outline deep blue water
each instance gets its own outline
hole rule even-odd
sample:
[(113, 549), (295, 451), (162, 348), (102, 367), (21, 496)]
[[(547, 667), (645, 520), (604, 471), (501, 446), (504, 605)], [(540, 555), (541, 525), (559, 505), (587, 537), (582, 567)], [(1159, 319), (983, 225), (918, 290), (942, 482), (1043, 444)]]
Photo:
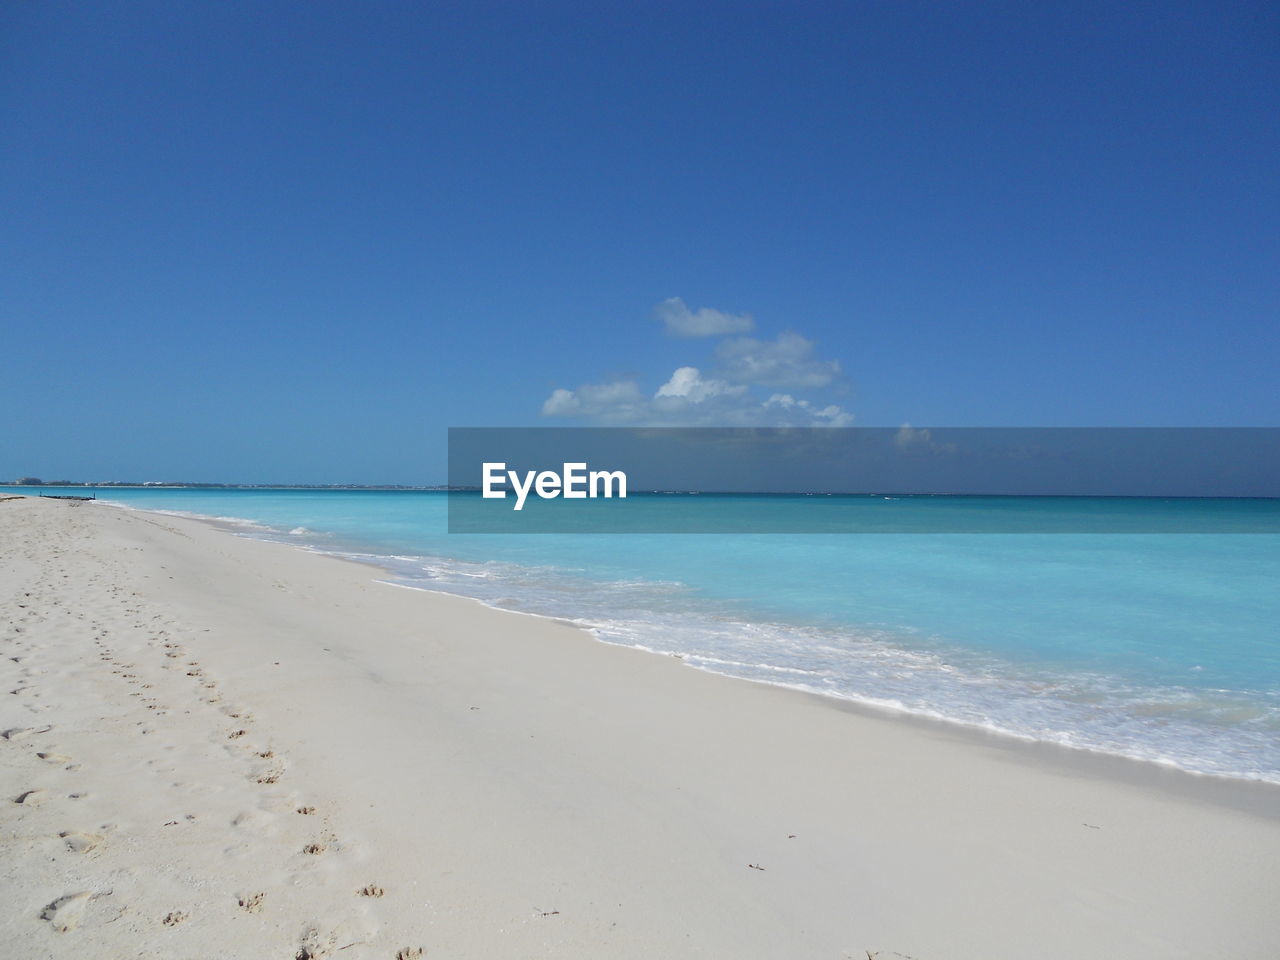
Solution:
[[(448, 535), (444, 494), (414, 492), (103, 489), (97, 496), (131, 506), (238, 519), (244, 533), (379, 559), (401, 583), (475, 596), (493, 605), (576, 619), (605, 640), (681, 655), (695, 666), (1000, 730), (1015, 735), (1175, 764), (1197, 772), (1280, 781), (1280, 534), (964, 534)], [(983, 509), (1007, 512), (1010, 531), (1023, 530), (1026, 504), (1013, 500)], [(693, 498), (699, 511), (746, 510), (736, 498)], [(750, 510), (797, 510), (792, 497), (758, 498)], [(1067, 502), (1054, 510), (1098, 510), (1097, 502)], [(1222, 509), (1208, 500), (1196, 510)]]

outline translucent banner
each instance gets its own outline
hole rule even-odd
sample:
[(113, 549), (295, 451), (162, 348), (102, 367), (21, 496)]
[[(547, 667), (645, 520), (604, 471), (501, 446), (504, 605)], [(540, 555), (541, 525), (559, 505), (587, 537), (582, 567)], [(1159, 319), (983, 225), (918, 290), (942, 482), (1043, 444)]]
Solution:
[(449, 530), (463, 533), (1280, 533), (1280, 428), (454, 428), (449, 431)]

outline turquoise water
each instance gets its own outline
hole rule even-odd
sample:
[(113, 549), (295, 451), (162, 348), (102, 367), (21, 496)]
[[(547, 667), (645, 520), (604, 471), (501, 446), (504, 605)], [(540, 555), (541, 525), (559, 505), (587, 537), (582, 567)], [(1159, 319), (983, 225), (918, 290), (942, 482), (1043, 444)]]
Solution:
[[(243, 533), (379, 560), (400, 583), (474, 596), (496, 606), (569, 618), (591, 627), (602, 640), (680, 655), (693, 666), (985, 727), (1019, 736), (1172, 764), (1197, 772), (1280, 781), (1280, 534), (891, 534), (826, 536), (818, 534), (449, 536), (444, 494), (412, 492), (161, 490), (96, 490), (98, 497), (137, 507), (231, 518)], [(704, 498), (698, 510), (744, 510), (735, 498)], [(792, 498), (770, 498), (751, 510), (793, 510)], [(1020, 529), (1020, 504), (1008, 501), (1009, 529)]]

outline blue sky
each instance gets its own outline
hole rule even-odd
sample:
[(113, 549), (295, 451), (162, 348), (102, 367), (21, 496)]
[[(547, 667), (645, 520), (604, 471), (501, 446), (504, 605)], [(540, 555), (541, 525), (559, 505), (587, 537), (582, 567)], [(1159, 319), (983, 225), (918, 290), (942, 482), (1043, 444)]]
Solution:
[(427, 483), (443, 478), (446, 426), (630, 422), (1205, 426), (1280, 424), (1280, 190), (1280, 14), (1268, 4), (605, 3), (47, 3), (0, 7), (0, 303), (0, 476)]

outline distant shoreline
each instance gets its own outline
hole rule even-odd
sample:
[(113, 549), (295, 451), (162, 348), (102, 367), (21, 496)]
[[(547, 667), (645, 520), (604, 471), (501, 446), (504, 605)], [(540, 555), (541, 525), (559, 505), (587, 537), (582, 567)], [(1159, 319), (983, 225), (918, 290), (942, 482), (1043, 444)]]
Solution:
[(31, 489), (75, 487), (101, 489), (196, 489), (295, 490), (338, 490), (417, 491), (446, 492), (453, 490), (473, 489), (446, 485), (361, 484), (304, 484), (197, 482), (153, 482), (119, 481), (96, 482), (66, 481), (21, 482), (15, 481), (0, 486)]
[[(1126, 500), (1199, 500), (1274, 501), (1280, 497), (1225, 495), (1091, 494), (1030, 494), (995, 492), (985, 493), (796, 490), (778, 491), (756, 490), (638, 490), (631, 491), (631, 496), (685, 496), (790, 497), (803, 496), (895, 498), (944, 498), (967, 499), (1002, 498), (1019, 499)], [(290, 490), (303, 491), (480, 493), (481, 487), (469, 485), (325, 484), (270, 484), (199, 482), (88, 482), (53, 481), (38, 483), (0, 483), (0, 488), (40, 490), (52, 488), (176, 490), (238, 490), (257, 491)]]

